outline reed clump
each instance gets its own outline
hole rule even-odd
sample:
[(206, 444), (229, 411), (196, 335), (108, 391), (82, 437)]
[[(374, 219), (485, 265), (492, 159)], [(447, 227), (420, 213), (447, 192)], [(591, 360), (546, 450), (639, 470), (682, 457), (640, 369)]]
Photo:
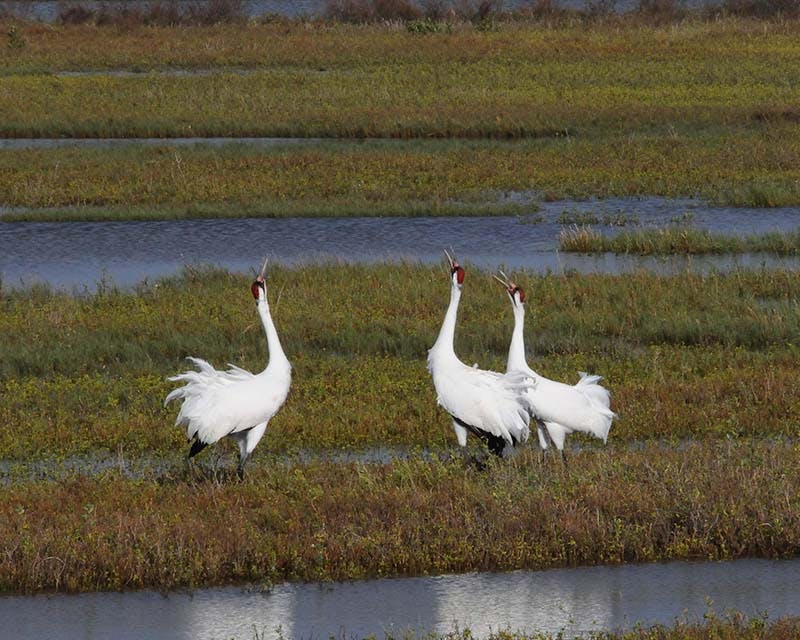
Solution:
[(800, 529), (800, 451), (795, 444), (744, 442), (697, 443), (678, 450), (653, 446), (638, 451), (586, 452), (575, 454), (569, 473), (557, 464), (541, 466), (533, 455), (523, 453), (509, 461), (492, 462), (488, 473), (465, 469), (464, 463), (413, 459), (381, 465), (315, 463), (287, 468), (279, 464), (253, 469), (243, 483), (221, 483), (193, 476), (163, 477), (156, 481), (127, 480), (110, 471), (105, 477), (6, 486), (0, 489), (0, 532), (6, 552), (0, 555), (0, 592), (81, 591), (152, 587), (169, 589), (250, 581), (337, 580), (385, 576), (689, 559), (706, 560), (746, 557), (792, 557), (798, 553), (796, 532)]
[(158, 0), (145, 5), (113, 6), (105, 5), (95, 6), (73, 3), (61, 8), (56, 21), (62, 25), (79, 25), (88, 23), (100, 26), (111, 26), (130, 29), (135, 27), (150, 26), (172, 27), (189, 25), (198, 26), (209, 26), (225, 23), (243, 23), (247, 18), (244, 9), (244, 3), (240, 0), (207, 0), (190, 4), (182, 3), (178, 0)]
[(762, 253), (786, 256), (800, 254), (800, 231), (763, 233), (759, 235), (742, 236), (714, 233), (703, 229), (670, 227), (659, 229), (643, 229), (632, 231), (624, 231), (611, 235), (606, 235), (586, 226), (576, 227), (561, 231), (559, 243), (561, 251), (588, 253), (605, 253), (648, 255), (692, 255), (715, 254)]

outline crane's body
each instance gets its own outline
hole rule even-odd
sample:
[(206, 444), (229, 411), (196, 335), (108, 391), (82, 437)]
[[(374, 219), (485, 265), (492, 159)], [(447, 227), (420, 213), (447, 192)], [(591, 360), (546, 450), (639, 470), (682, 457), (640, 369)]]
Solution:
[(593, 436), (606, 442), (612, 421), (616, 416), (610, 409), (610, 393), (598, 383), (601, 377), (580, 372), (581, 378), (574, 386), (549, 379), (532, 370), (527, 364), (524, 345), (524, 322), (525, 318), (524, 291), (512, 283), (497, 279), (507, 287), (514, 314), (514, 328), (508, 356), (507, 372), (521, 372), (533, 378), (536, 384), (526, 392), (537, 423), (539, 441), (542, 448), (547, 448), (547, 441), (542, 426), (563, 457), (566, 436), (577, 431)]
[(429, 351), (428, 365), (437, 395), (437, 402), (451, 415), (459, 446), (466, 447), (467, 434), (471, 433), (485, 441), (492, 453), (502, 456), (506, 447), (525, 442), (529, 436), (530, 407), (526, 394), (534, 382), (522, 371), (503, 374), (468, 366), (459, 360), (454, 351), (454, 334), (464, 272), (448, 255), (451, 265), (451, 292), (450, 303), (437, 339)]
[(193, 457), (208, 445), (226, 437), (235, 438), (239, 448), (238, 474), (242, 477), (245, 462), (264, 434), (268, 423), (285, 402), (291, 385), (291, 366), (282, 348), (269, 310), (262, 270), (261, 274), (251, 287), (266, 335), (270, 356), (269, 365), (260, 373), (254, 374), (232, 364), (227, 371), (219, 371), (200, 358), (189, 358), (197, 367), (198, 371), (188, 371), (169, 378), (170, 381), (186, 383), (166, 396), (165, 405), (176, 398), (183, 401), (175, 424), (187, 428), (187, 439), (192, 443), (188, 457)]

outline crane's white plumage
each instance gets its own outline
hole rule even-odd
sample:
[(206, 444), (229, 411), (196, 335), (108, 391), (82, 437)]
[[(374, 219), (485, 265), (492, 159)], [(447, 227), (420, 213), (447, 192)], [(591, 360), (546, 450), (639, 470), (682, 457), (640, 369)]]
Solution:
[(437, 394), (437, 401), (453, 418), (453, 425), (460, 446), (465, 447), (468, 431), (485, 440), (494, 454), (501, 455), (506, 444), (513, 445), (528, 440), (531, 407), (526, 394), (532, 387), (533, 381), (524, 371), (502, 374), (468, 366), (459, 360), (454, 351), (454, 334), (464, 272), (462, 268), (448, 256), (451, 267), (451, 292), (450, 303), (437, 340), (429, 351), (428, 365)]
[[(610, 393), (598, 383), (602, 377), (580, 372), (580, 380), (573, 386), (549, 379), (532, 370), (528, 365), (525, 357), (524, 340), (525, 299), (523, 290), (512, 282), (497, 278), (506, 288), (512, 303), (515, 323), (508, 355), (507, 371), (512, 372), (521, 372), (533, 378), (536, 383), (527, 393), (536, 420), (543, 425), (558, 450), (563, 453), (566, 436), (576, 431), (584, 433), (606, 441), (612, 421), (616, 416), (610, 409)], [(538, 435), (542, 448), (547, 448), (547, 439), (539, 426)]]
[(227, 371), (219, 371), (200, 358), (188, 358), (199, 370), (185, 372), (169, 378), (170, 381), (186, 383), (166, 396), (165, 405), (176, 398), (183, 400), (175, 425), (186, 426), (188, 440), (193, 443), (190, 453), (190, 458), (206, 446), (228, 436), (236, 438), (239, 448), (239, 475), (242, 476), (245, 462), (265, 432), (267, 424), (285, 402), (291, 384), (291, 366), (282, 349), (269, 309), (264, 278), (266, 264), (251, 288), (266, 335), (270, 356), (269, 365), (260, 373), (254, 374), (232, 364)]

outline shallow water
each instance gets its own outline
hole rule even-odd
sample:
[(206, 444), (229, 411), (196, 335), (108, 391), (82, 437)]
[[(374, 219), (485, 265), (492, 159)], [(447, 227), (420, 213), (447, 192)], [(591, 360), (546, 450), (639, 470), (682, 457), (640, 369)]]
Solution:
[[(800, 268), (800, 260), (764, 254), (688, 257), (652, 257), (570, 254), (557, 252), (559, 232), (564, 226), (558, 222), (566, 212), (569, 219), (584, 212), (613, 217), (621, 213), (643, 225), (664, 226), (690, 212), (694, 226), (715, 231), (741, 234), (794, 229), (800, 221), (799, 208), (760, 209), (709, 207), (693, 201), (652, 198), (543, 203), (539, 211), (520, 216), (494, 217), (438, 217), (235, 219), (53, 223), (12, 222), (0, 224), (0, 279), (11, 286), (43, 281), (62, 288), (93, 288), (102, 280), (124, 286), (174, 273), (185, 265), (210, 264), (245, 272), (267, 255), (274, 261), (286, 264), (332, 261), (363, 263), (407, 260), (433, 264), (442, 260), (442, 247), (454, 247), (461, 260), (490, 270), (502, 265), (512, 269), (524, 268), (539, 272), (623, 273), (642, 268), (661, 273), (771, 267)], [(602, 229), (614, 234), (620, 227)]]
[(121, 70), (117, 69), (109, 70), (58, 71), (52, 74), (57, 77), (83, 77), (104, 76), (122, 78), (152, 76), (183, 77), (197, 77), (228, 74), (247, 75), (257, 73), (259, 69), (228, 67), (206, 68), (192, 68), (188, 69), (174, 67), (176, 68), (161, 68), (149, 70)]
[[(0, 138), (0, 150), (47, 149), (62, 147), (101, 148), (135, 146), (205, 146), (217, 147), (228, 145), (244, 145), (259, 148), (320, 144), (328, 139), (312, 138), (250, 137), (182, 137), (177, 138)], [(338, 140), (339, 143), (348, 142), (355, 144), (364, 143), (360, 138), (350, 140)]]
[[(72, 3), (56, 0), (36, 1), (8, 1), (0, 3), (0, 8), (4, 8), (20, 16), (47, 22), (55, 22), (65, 5), (76, 4), (98, 10), (104, 6), (109, 7), (112, 11), (122, 7), (147, 7), (149, 2), (140, 0), (128, 0), (122, 2), (111, 0), (82, 0)], [(249, 18), (256, 18), (267, 15), (279, 15), (289, 17), (298, 17), (303, 16), (316, 17), (324, 14), (326, 0), (242, 0), (242, 13)], [(589, 4), (601, 4), (585, 0), (556, 0), (556, 5), (564, 8), (583, 9)], [(617, 0), (614, 5), (616, 11), (621, 13), (633, 10), (637, 5), (637, 0)], [(529, 0), (504, 0), (503, 9), (510, 11), (530, 5)], [(686, 7), (700, 7), (717, 3), (706, 0), (686, 0)], [(193, 0), (186, 0), (183, 5), (198, 4)]]
[(389, 579), (323, 584), (280, 584), (267, 593), (232, 587), (162, 595), (151, 591), (20, 597), (0, 597), (0, 620), (9, 621), (4, 630), (18, 640), (49, 638), (60, 640), (111, 637), (121, 639), (151, 637), (174, 639), (236, 638), (251, 640), (257, 632), (267, 638), (278, 637), (277, 628), (284, 638), (356, 637), (408, 630), (446, 632), (467, 626), (479, 637), (499, 629), (571, 633), (628, 628), (635, 624), (670, 624), (677, 618), (699, 621), (710, 606), (719, 613), (732, 609), (751, 615), (766, 613), (772, 618), (800, 614), (800, 560), (774, 561), (749, 559), (720, 563), (677, 563), (567, 569), (538, 572), (478, 573), (434, 577)]
[[(75, 476), (96, 477), (110, 472), (119, 473), (123, 478), (154, 480), (170, 475), (181, 474), (187, 469), (186, 449), (169, 456), (146, 455), (129, 457), (125, 455), (99, 452), (72, 455), (64, 458), (43, 458), (35, 460), (24, 460), (0, 459), (0, 485), (8, 485), (22, 482), (41, 481), (57, 482)], [(433, 450), (418, 448), (382, 446), (365, 449), (321, 450), (304, 450), (283, 454), (261, 454), (248, 463), (248, 469), (260, 466), (283, 466), (288, 467), (316, 462), (374, 464), (387, 464), (393, 461), (415, 458), (424, 460), (456, 458), (460, 460), (461, 452), (456, 448)], [(209, 478), (216, 472), (223, 476), (235, 469), (237, 457), (233, 454), (219, 455), (214, 450), (191, 463), (198, 473)]]

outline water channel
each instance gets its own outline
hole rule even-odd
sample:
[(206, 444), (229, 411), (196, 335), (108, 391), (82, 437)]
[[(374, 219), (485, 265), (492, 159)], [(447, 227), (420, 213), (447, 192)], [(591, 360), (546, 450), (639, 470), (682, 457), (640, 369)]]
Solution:
[[(408, 260), (434, 264), (442, 259), (442, 247), (453, 247), (463, 261), (491, 270), (503, 264), (507, 268), (559, 273), (571, 270), (593, 273), (618, 273), (645, 268), (661, 273), (771, 267), (800, 268), (800, 259), (761, 254), (689, 257), (646, 257), (604, 254), (596, 255), (567, 254), (557, 251), (559, 232), (571, 221), (588, 212), (600, 219), (624, 218), (642, 226), (665, 226), (688, 218), (693, 226), (718, 232), (743, 234), (794, 230), (800, 220), (800, 210), (793, 208), (760, 209), (709, 207), (695, 201), (651, 198), (574, 202), (553, 202), (531, 205), (531, 214), (501, 217), (269, 218), (110, 222), (42, 223), (16, 222), (0, 223), (0, 277), (7, 287), (44, 281), (60, 288), (93, 288), (101, 281), (110, 281), (122, 287), (177, 272), (185, 265), (210, 264), (245, 272), (266, 255), (285, 265), (329, 261), (359, 263)], [(606, 227), (596, 226), (605, 233), (617, 233), (622, 227)]]
[[(18, 16), (50, 23), (56, 22), (64, 8), (75, 4), (97, 11), (104, 8), (113, 12), (125, 8), (136, 8), (145, 9), (150, 5), (156, 3), (145, 0), (83, 0), (72, 2), (61, 0), (11, 0), (0, 3), (0, 9), (4, 8)], [(278, 15), (288, 17), (317, 17), (325, 14), (326, 0), (242, 0), (242, 13), (246, 18), (253, 19), (271, 15)], [(556, 0), (556, 5), (563, 8), (584, 10), (589, 4), (597, 5), (601, 3), (584, 0)], [(637, 5), (636, 0), (617, 0), (613, 5), (613, 10), (623, 13), (633, 10)], [(510, 11), (526, 7), (530, 4), (529, 0), (506, 0), (501, 4), (505, 10)], [(686, 7), (696, 7), (717, 4), (711, 0), (687, 0)], [(203, 5), (197, 0), (180, 0), (179, 4), (186, 8), (195, 5)]]
[(0, 597), (0, 615), (5, 632), (17, 640), (88, 640), (96, 638), (135, 639), (149, 637), (170, 640), (240, 639), (269, 638), (361, 638), (374, 633), (378, 638), (407, 631), (444, 633), (468, 626), (478, 638), (500, 629), (573, 634), (594, 630), (614, 630), (639, 624), (671, 624), (677, 619), (700, 621), (709, 608), (721, 615), (732, 609), (751, 615), (767, 614), (771, 619), (800, 613), (800, 560), (778, 561), (747, 559), (730, 562), (650, 564), (551, 570), (536, 572), (484, 573), (317, 584), (280, 584), (268, 590), (230, 587), (166, 594), (154, 592), (101, 593)]

